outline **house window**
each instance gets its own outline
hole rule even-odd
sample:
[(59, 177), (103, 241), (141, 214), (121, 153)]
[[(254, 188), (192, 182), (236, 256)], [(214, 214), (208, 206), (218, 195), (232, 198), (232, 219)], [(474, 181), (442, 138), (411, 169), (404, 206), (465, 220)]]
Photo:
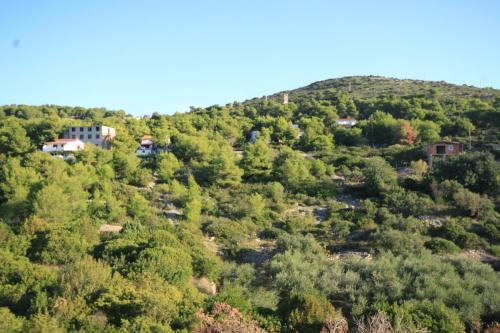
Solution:
[(75, 126), (74, 128), (73, 126), (71, 129), (72, 132), (75, 132), (76, 130)]
[(98, 131), (100, 130), (100, 127), (98, 126), (95, 127), (97, 132)]
[(84, 139), (84, 135), (82, 134), (80, 134), (79, 138), (82, 139)]
[(92, 139), (92, 134), (88, 134), (88, 139)]
[(76, 139), (76, 135), (72, 135), (72, 137), (71, 135), (72, 139)]
[(57, 144), (55, 144), (54, 143), (53, 148), (57, 148)]
[(443, 145), (439, 145), (437, 146), (436, 147), (436, 153), (439, 155), (444, 155), (446, 153), (445, 150), (445, 146)]
[(98, 134), (96, 134), (95, 137), (95, 139), (100, 139), (100, 135)]
[(448, 146), (448, 151), (453, 151), (454, 150), (454, 146), (455, 145), (451, 144), (449, 145)]
[(84, 128), (82, 127), (80, 127), (80, 131), (84, 131)]
[(92, 127), (88, 127), (88, 131), (91, 132), (92, 131)]

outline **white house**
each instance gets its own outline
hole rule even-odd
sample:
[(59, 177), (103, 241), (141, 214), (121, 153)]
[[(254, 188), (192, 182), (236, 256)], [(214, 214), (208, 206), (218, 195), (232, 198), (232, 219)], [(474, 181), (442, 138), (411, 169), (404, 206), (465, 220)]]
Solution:
[(357, 120), (352, 118), (338, 118), (336, 121), (336, 125), (338, 126), (342, 126), (348, 128), (355, 126), (357, 124)]
[(42, 147), (42, 151), (50, 153), (61, 153), (72, 152), (76, 151), (83, 150), (85, 146), (85, 143), (78, 139), (56, 139), (56, 140), (44, 143)]
[[(155, 145), (151, 135), (144, 135), (140, 141), (140, 145), (136, 151), (137, 156), (143, 156), (153, 154), (157, 154), (157, 153), (169, 151), (169, 150), (168, 146), (162, 146)], [(165, 141), (167, 145), (168, 145), (170, 141), (171, 140), (167, 137)]]
[(151, 135), (144, 135), (141, 140), (139, 148), (136, 150), (136, 154), (140, 156), (143, 155), (148, 155), (154, 153), (155, 153), (153, 142)]

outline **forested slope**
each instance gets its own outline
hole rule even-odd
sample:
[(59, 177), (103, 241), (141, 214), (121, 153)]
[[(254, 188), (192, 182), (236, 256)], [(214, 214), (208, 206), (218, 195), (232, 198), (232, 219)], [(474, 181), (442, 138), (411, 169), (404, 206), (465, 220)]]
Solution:
[[(193, 109), (188, 113), (135, 118), (124, 112), (48, 105), (44, 106), (0, 106), (0, 332), (310, 332), (378, 332), (391, 329), (395, 332), (497, 332), (500, 320), (500, 276), (498, 270), (500, 251), (500, 178), (499, 165), (500, 91), (432, 82), (366, 77), (348, 77), (318, 82), (289, 92), (289, 104), (283, 104), (281, 94), (220, 106)], [(117, 135), (109, 151), (89, 145), (68, 161), (39, 151), (44, 142), (56, 138), (69, 126), (88, 126), (97, 124), (115, 127)], [(464, 153), (434, 162), (431, 169), (424, 154), (424, 145), (443, 139), (464, 144)], [(135, 153), (143, 134), (151, 134), (155, 144), (169, 151), (138, 158)], [(335, 124), (338, 117), (356, 118), (359, 124), (349, 129)], [(121, 232), (98, 232), (105, 223), (124, 227)], [(255, 142), (249, 142), (250, 132), (259, 131)]]

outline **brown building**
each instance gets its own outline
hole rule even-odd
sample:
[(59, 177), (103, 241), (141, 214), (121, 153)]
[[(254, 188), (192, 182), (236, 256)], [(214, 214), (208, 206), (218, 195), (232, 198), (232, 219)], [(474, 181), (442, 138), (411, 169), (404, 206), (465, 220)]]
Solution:
[(459, 154), (463, 152), (463, 148), (461, 143), (457, 142), (449, 141), (438, 141), (440, 142), (431, 143), (426, 146), (424, 151), (428, 159), (429, 166), (432, 166), (432, 161), (433, 157), (445, 158), (449, 156), (454, 156)]

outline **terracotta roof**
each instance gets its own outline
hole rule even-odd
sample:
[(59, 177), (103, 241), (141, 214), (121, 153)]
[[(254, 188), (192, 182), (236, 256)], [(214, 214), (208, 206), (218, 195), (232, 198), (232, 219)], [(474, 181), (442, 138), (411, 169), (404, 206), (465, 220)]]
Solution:
[(65, 143), (81, 141), (78, 139), (55, 139), (57, 140), (47, 142), (45, 143), (46, 145), (53, 144), (60, 144)]
[(431, 143), (432, 145), (439, 144), (461, 144), (460, 142), (447, 140), (441, 140), (443, 141), (438, 141)]

